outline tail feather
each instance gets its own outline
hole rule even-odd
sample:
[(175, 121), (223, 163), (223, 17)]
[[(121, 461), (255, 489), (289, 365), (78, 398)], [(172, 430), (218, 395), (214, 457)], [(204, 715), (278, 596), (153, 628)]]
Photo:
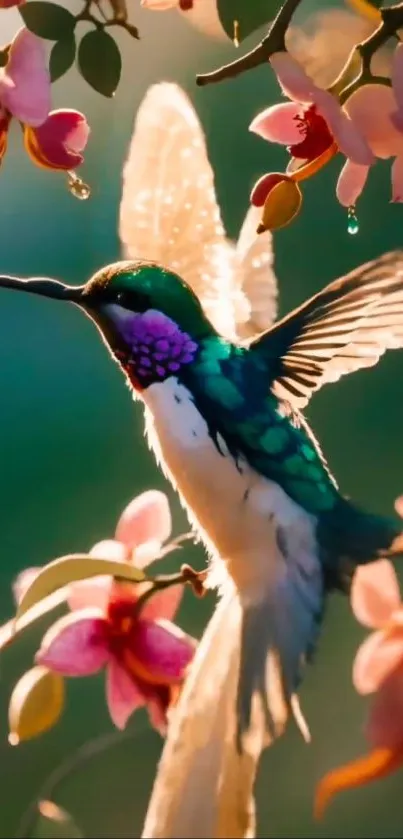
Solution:
[(264, 745), (264, 726), (261, 715), (253, 715), (247, 745), (241, 755), (236, 748), (236, 697), (239, 666), (240, 634), (242, 611), (237, 595), (232, 591), (224, 595), (202, 638), (178, 703), (172, 715), (143, 830), (143, 839), (183, 839), (190, 836), (195, 839), (225, 839), (229, 836), (239, 839), (255, 836), (253, 790), (259, 757)]
[(333, 511), (321, 515), (318, 522), (318, 535), (325, 572), (327, 588), (338, 588), (344, 591), (348, 591), (355, 568), (359, 565), (368, 563), (381, 558), (393, 558), (403, 553), (403, 534), (401, 522), (395, 519), (365, 512), (341, 496)]

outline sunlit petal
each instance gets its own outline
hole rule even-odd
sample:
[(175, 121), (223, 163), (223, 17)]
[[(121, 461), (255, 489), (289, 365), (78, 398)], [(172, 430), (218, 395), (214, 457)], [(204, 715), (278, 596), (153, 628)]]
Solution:
[(400, 595), (397, 577), (391, 561), (385, 560), (378, 560), (367, 565), (359, 567), (354, 574), (351, 591), (351, 604), (353, 612), (358, 621), (365, 626), (372, 628), (381, 628), (389, 619), (392, 612), (400, 607)]
[(62, 618), (53, 625), (44, 636), (41, 647), (36, 656), (36, 662), (64, 675), (69, 676), (81, 676), (88, 675), (98, 672), (106, 663), (109, 657), (108, 636), (108, 626), (98, 610), (88, 610), (70, 614)]

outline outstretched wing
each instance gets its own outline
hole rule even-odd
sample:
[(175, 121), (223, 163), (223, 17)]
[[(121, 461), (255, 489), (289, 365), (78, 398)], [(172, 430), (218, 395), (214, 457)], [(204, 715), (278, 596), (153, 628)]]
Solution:
[(332, 283), (253, 342), (251, 348), (266, 355), (272, 372), (272, 388), (279, 397), (288, 400), (294, 407), (301, 408), (307, 404), (312, 394), (326, 383), (336, 381), (342, 376), (360, 369), (373, 366), (387, 349), (395, 349), (403, 346), (403, 251), (394, 251), (362, 266)]
[(272, 234), (268, 231), (258, 236), (256, 232), (261, 217), (261, 209), (251, 206), (247, 213), (242, 226), (236, 248), (236, 261), (235, 284), (245, 296), (245, 302), (243, 320), (240, 312), (238, 317), (237, 330), (240, 337), (251, 337), (267, 329), (274, 323), (277, 313), (277, 280), (274, 271), (274, 255), (272, 245)]
[[(209, 161), (203, 132), (196, 114), (187, 96), (177, 85), (162, 83), (150, 87), (137, 113), (129, 152), (123, 174), (123, 191), (120, 212), (120, 234), (126, 257), (155, 260), (182, 276), (197, 294), (208, 316), (218, 331), (231, 338), (237, 337), (237, 323), (242, 325), (242, 335), (251, 335), (249, 323), (257, 315), (259, 325), (264, 319), (262, 308), (266, 299), (270, 300), (273, 294), (262, 295), (265, 265), (267, 263), (267, 284), (272, 289), (271, 253), (269, 236), (257, 242), (258, 238), (251, 228), (242, 236), (238, 249), (227, 239), (215, 193), (214, 175)], [(269, 316), (264, 325), (265, 329), (272, 322), (269, 318), (272, 310), (268, 305)]]

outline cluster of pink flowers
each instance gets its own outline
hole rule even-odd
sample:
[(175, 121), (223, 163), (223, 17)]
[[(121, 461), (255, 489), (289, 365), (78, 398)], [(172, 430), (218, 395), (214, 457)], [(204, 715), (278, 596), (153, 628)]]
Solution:
[[(328, 773), (319, 783), (316, 794), (315, 808), (317, 816), (321, 816), (335, 794), (343, 790), (369, 783), (388, 775), (403, 765), (403, 603), (400, 597), (398, 581), (392, 564), (387, 560), (380, 560), (357, 569), (353, 582), (351, 594), (351, 603), (354, 614), (361, 624), (374, 630), (358, 649), (353, 668), (353, 680), (356, 690), (363, 695), (374, 694), (365, 730), (366, 737), (370, 746), (368, 754)], [(402, 499), (399, 503), (403, 510)]]
[(295, 59), (287, 52), (274, 53), (270, 61), (283, 93), (289, 101), (269, 107), (257, 116), (250, 125), (250, 130), (268, 141), (282, 144), (288, 147), (290, 161), (284, 173), (267, 173), (257, 183), (251, 193), (251, 204), (264, 207), (261, 229), (276, 229), (289, 223), (299, 211), (302, 201), (299, 183), (314, 174), (338, 153), (344, 155), (345, 161), (338, 180), (336, 191), (339, 202), (353, 213), (355, 204), (364, 188), (370, 169), (377, 159), (393, 158), (392, 173), (392, 202), (403, 202), (403, 45), (399, 43), (394, 54), (391, 80), (371, 81), (354, 90), (342, 105), (335, 95), (316, 86)]
[(9, 47), (7, 63), (0, 70), (0, 164), (6, 152), (9, 132), (13, 119), (20, 123), (23, 133), (25, 149), (36, 165), (47, 169), (73, 171), (83, 163), (82, 153), (87, 143), (89, 132), (89, 127), (84, 115), (76, 110), (68, 109), (51, 110), (51, 83), (44, 41), (23, 27), (19, 31)]
[[(161, 734), (165, 733), (170, 708), (175, 704), (189, 664), (194, 654), (196, 642), (172, 622), (182, 598), (183, 586), (178, 584), (151, 593), (152, 584), (148, 582), (132, 584), (115, 582), (112, 577), (96, 577), (88, 580), (71, 584), (68, 593), (69, 613), (52, 625), (45, 635), (36, 657), (36, 663), (66, 677), (83, 677), (105, 670), (107, 704), (112, 721), (119, 728), (123, 728), (135, 710), (146, 705), (151, 723)], [(173, 545), (166, 544), (171, 532), (171, 516), (167, 498), (163, 492), (150, 490), (133, 499), (123, 512), (118, 522), (114, 538), (97, 543), (90, 552), (90, 556), (132, 563), (138, 568), (144, 568), (162, 557)], [(26, 569), (18, 579), (14, 590), (18, 601), (40, 569)]]

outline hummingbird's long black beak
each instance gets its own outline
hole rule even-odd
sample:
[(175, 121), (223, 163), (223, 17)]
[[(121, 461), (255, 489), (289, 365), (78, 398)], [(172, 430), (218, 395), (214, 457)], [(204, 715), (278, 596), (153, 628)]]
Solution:
[(67, 301), (82, 305), (82, 298), (83, 286), (77, 287), (66, 285), (59, 281), (49, 278), (33, 278), (25, 280), (11, 275), (0, 275), (0, 288), (6, 288), (35, 294), (54, 299)]

